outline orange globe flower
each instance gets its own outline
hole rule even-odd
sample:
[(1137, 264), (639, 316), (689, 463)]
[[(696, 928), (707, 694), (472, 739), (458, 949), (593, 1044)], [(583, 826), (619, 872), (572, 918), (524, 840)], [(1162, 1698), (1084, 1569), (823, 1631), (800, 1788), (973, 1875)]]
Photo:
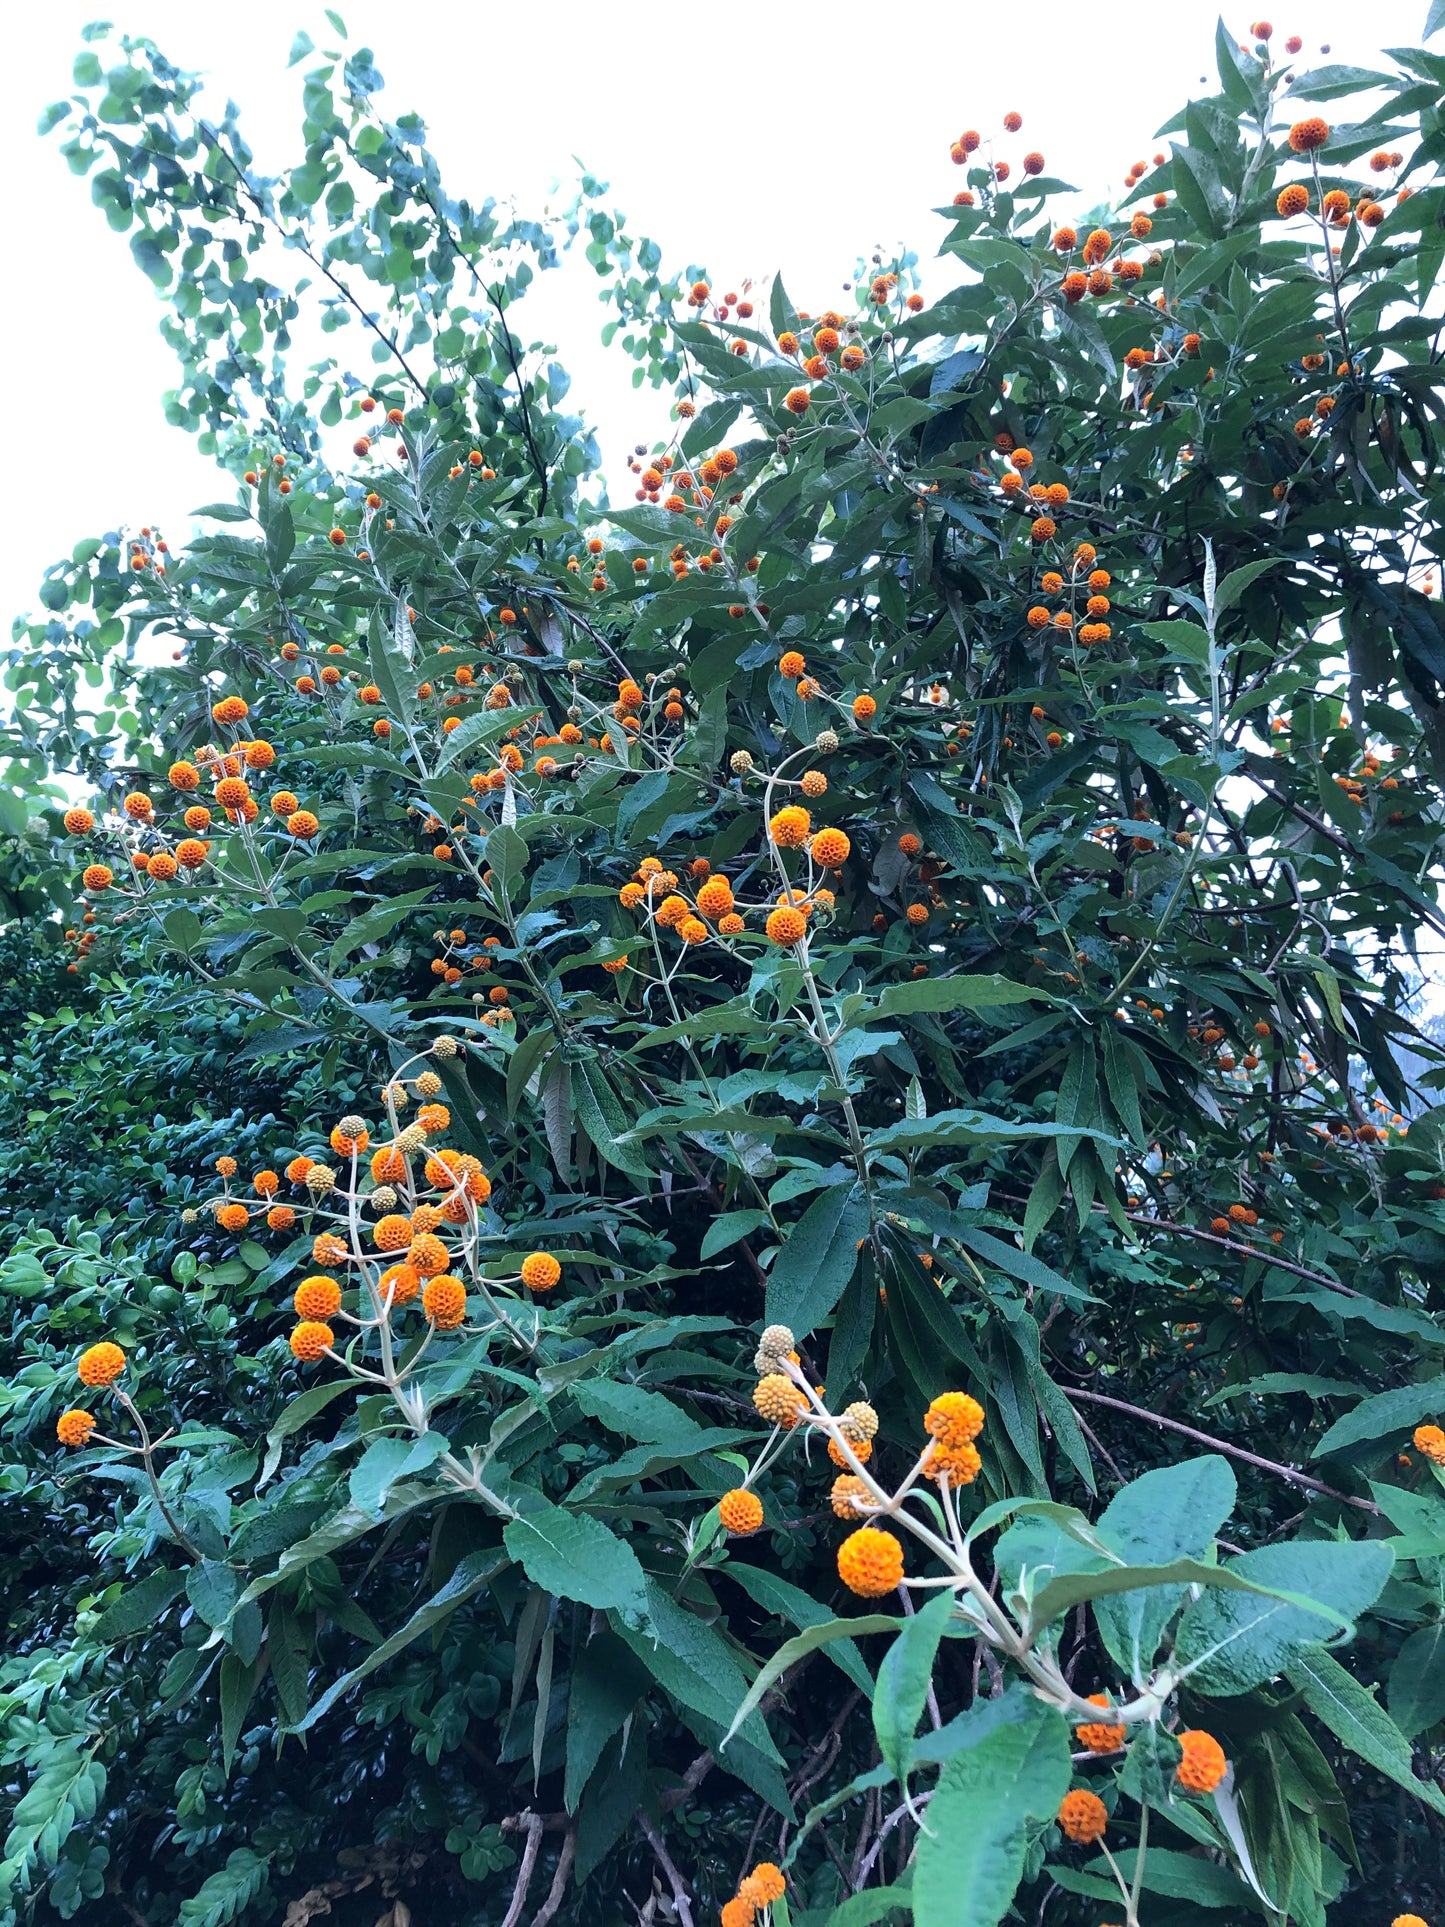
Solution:
[(756, 1532), (763, 1524), (764, 1512), (761, 1502), (753, 1492), (742, 1488), (736, 1488), (724, 1494), (719, 1502), (719, 1519), (725, 1530), (732, 1536), (747, 1536)]
[(865, 1526), (852, 1533), (837, 1550), (837, 1565), (840, 1577), (850, 1590), (862, 1597), (882, 1597), (896, 1589), (903, 1579), (903, 1553), (900, 1541), (890, 1532)]
[(1065, 1795), (1058, 1812), (1058, 1823), (1068, 1838), (1078, 1844), (1090, 1844), (1102, 1838), (1106, 1830), (1108, 1817), (1103, 1801), (1090, 1791), (1077, 1789)]
[(102, 1341), (85, 1349), (77, 1364), (77, 1371), (82, 1383), (92, 1387), (109, 1386), (125, 1370), (126, 1358), (121, 1348), (111, 1341)]

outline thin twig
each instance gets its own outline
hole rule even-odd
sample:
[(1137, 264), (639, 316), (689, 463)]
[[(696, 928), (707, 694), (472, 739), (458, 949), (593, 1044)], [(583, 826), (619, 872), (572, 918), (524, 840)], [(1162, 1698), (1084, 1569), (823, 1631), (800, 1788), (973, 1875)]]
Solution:
[(530, 1927), (547, 1927), (560, 1908), (575, 1856), (577, 1837), (576, 1821), (571, 1821), (567, 1826), (552, 1883), (545, 1901), (534, 1917)]
[(1059, 1387), (1070, 1401), (1081, 1400), (1118, 1410), (1162, 1428), (1171, 1430), (1217, 1451), (1280, 1477), (1291, 1483), (1378, 1516), (1379, 1508), (1370, 1502), (1341, 1492), (1294, 1469), (1269, 1460), (1177, 1421), (1102, 1394), (1068, 1387)]
[(655, 1859), (668, 1879), (675, 1909), (683, 1927), (693, 1927), (690, 1901), (686, 1885), (668, 1853), (665, 1843), (647, 1814), (639, 1809), (635, 1817), (654, 1854)]
[(510, 1905), (502, 1923), (502, 1927), (516, 1927), (524, 1910), (544, 1828), (544, 1822), (540, 1815), (528, 1811), (511, 1823), (525, 1826), (527, 1837)]

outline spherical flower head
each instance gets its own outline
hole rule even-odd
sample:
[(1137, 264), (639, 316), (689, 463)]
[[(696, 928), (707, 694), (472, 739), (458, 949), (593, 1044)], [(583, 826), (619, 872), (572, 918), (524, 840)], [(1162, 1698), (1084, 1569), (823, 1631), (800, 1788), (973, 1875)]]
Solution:
[(1435, 1463), (1445, 1465), (1445, 1431), (1432, 1424), (1425, 1424), (1414, 1430), (1413, 1441), (1416, 1449)]
[(922, 902), (912, 902), (906, 908), (905, 915), (909, 924), (915, 927), (920, 927), (927, 923), (929, 916), (929, 906)]
[(1053, 539), (1057, 532), (1057, 526), (1055, 520), (1048, 516), (1038, 516), (1031, 522), (1031, 536), (1033, 541), (1040, 543)]
[(520, 1269), (522, 1283), (533, 1292), (547, 1292), (554, 1288), (560, 1280), (562, 1272), (561, 1263), (550, 1253), (537, 1251), (529, 1254), (523, 1261)]
[(734, 1488), (723, 1495), (718, 1506), (720, 1522), (727, 1533), (733, 1536), (748, 1536), (756, 1532), (763, 1525), (764, 1509), (756, 1494), (744, 1488)]
[(462, 1324), (466, 1313), (466, 1289), (461, 1280), (448, 1273), (429, 1278), (422, 1291), (422, 1307), (427, 1318), (441, 1330), (453, 1330)]
[(785, 398), (785, 407), (793, 414), (800, 416), (807, 412), (811, 401), (810, 391), (801, 387), (790, 390)]
[(66, 831), (73, 835), (87, 834), (94, 828), (95, 819), (91, 811), (82, 807), (76, 807), (64, 812), (63, 823)]
[(125, 1369), (126, 1357), (121, 1348), (111, 1341), (102, 1341), (85, 1349), (78, 1360), (77, 1371), (82, 1383), (91, 1387), (101, 1387), (111, 1385)]
[(334, 1334), (330, 1326), (321, 1321), (304, 1320), (293, 1329), (289, 1338), (289, 1344), (294, 1356), (302, 1363), (317, 1362), (334, 1344)]
[(216, 1210), (217, 1223), (225, 1230), (236, 1232), (244, 1229), (249, 1222), (249, 1212), (246, 1206), (238, 1202), (230, 1202), (222, 1205)]
[(404, 1262), (389, 1267), (382, 1273), (378, 1283), (378, 1288), (384, 1300), (389, 1294), (393, 1305), (401, 1305), (409, 1302), (417, 1296), (421, 1286), (420, 1276), (413, 1267)]
[(299, 807), (299, 798), (292, 792), (283, 790), (274, 794), (270, 800), (270, 809), (275, 816), (284, 820), (297, 811)]
[(1072, 304), (1081, 300), (1088, 291), (1088, 277), (1083, 272), (1075, 270), (1065, 275), (1061, 285), (1061, 290), (1067, 302)]
[(790, 1328), (782, 1324), (772, 1324), (764, 1329), (754, 1359), (754, 1368), (759, 1374), (776, 1373), (781, 1363), (788, 1359), (795, 1349), (795, 1338)]
[(720, 1909), (720, 1919), (721, 1927), (752, 1927), (756, 1912), (756, 1908), (752, 1901), (739, 1894), (726, 1901)]
[(1330, 137), (1330, 127), (1324, 119), (1318, 116), (1311, 116), (1294, 124), (1289, 130), (1288, 143), (1293, 152), (1302, 154), (1316, 151), (1325, 146)]
[(976, 1448), (971, 1443), (951, 1444), (936, 1444), (924, 1469), (925, 1477), (938, 1484), (946, 1477), (952, 1489), (973, 1483), (982, 1470), (982, 1460)]
[(879, 1420), (875, 1409), (865, 1401), (855, 1401), (848, 1406), (840, 1416), (840, 1427), (843, 1433), (851, 1442), (870, 1441), (876, 1436), (879, 1426)]
[(249, 707), (245, 701), (237, 696), (227, 696), (214, 704), (211, 711), (214, 721), (223, 724), (232, 724), (244, 721), (249, 714)]
[(854, 1521), (867, 1516), (866, 1509), (872, 1498), (862, 1480), (852, 1473), (846, 1473), (835, 1480), (830, 1492), (830, 1505), (835, 1515), (840, 1519)]
[(326, 1322), (340, 1309), (342, 1293), (338, 1281), (329, 1275), (319, 1274), (304, 1278), (293, 1297), (294, 1308), (299, 1319)]
[[(1080, 1725), (1076, 1728), (1077, 1736), (1082, 1746), (1092, 1753), (1104, 1755), (1119, 1751), (1125, 1745), (1126, 1727), (1105, 1722), (1092, 1722)], [(1089, 1703), (1106, 1712), (1112, 1709), (1107, 1694), (1089, 1695)]]
[(314, 1197), (325, 1196), (336, 1188), (336, 1174), (333, 1169), (319, 1163), (311, 1163), (303, 1176), (308, 1192)]
[(56, 1432), (60, 1443), (68, 1447), (80, 1448), (85, 1446), (96, 1426), (96, 1421), (92, 1414), (76, 1407), (63, 1412), (57, 1421)]
[(1065, 1795), (1058, 1811), (1058, 1823), (1068, 1838), (1078, 1844), (1090, 1844), (1102, 1838), (1106, 1830), (1108, 1819), (1107, 1809), (1097, 1795), (1084, 1789), (1076, 1789)]
[(1396, 1916), (1391, 1923), (1391, 1927), (1427, 1927), (1426, 1921), (1420, 1916), (1411, 1913), (1407, 1913)]
[(845, 832), (832, 826), (819, 831), (813, 838), (810, 851), (814, 864), (825, 870), (838, 870), (847, 862), (851, 851), (851, 842)]
[(903, 1579), (903, 1549), (897, 1537), (890, 1532), (866, 1526), (852, 1532), (838, 1549), (837, 1565), (840, 1578), (849, 1589), (860, 1596), (870, 1598), (882, 1597), (896, 1589)]
[(1284, 188), (1277, 197), (1277, 213), (1283, 218), (1291, 218), (1305, 212), (1309, 205), (1309, 191), (1303, 184), (1295, 183)]
[(942, 1394), (930, 1403), (924, 1418), (924, 1431), (944, 1446), (954, 1446), (971, 1443), (983, 1428), (985, 1414), (979, 1402), (966, 1393), (954, 1391)]
[(288, 833), (298, 840), (309, 840), (315, 837), (319, 830), (319, 820), (312, 812), (304, 810), (296, 810), (286, 818), (286, 828)]
[(779, 1372), (770, 1372), (759, 1380), (753, 1394), (754, 1407), (768, 1423), (790, 1429), (796, 1424), (806, 1405), (803, 1393), (790, 1379)]
[(1022, 163), (1023, 172), (1029, 176), (1037, 176), (1043, 173), (1045, 165), (1045, 158), (1043, 154), (1035, 150), (1025, 154)]
[(1059, 228), (1052, 237), (1052, 245), (1055, 250), (1062, 253), (1071, 251), (1077, 244), (1078, 236), (1075, 229), (1067, 225)]
[(87, 866), (82, 873), (82, 884), (85, 890), (92, 892), (99, 892), (109, 888), (113, 881), (113, 873), (110, 867), (104, 864), (93, 864)]
[(312, 1259), (318, 1266), (334, 1266), (349, 1263), (350, 1255), (346, 1242), (334, 1233), (326, 1232), (316, 1236), (312, 1243)]
[(767, 1905), (783, 1898), (786, 1890), (785, 1878), (778, 1866), (769, 1862), (762, 1862), (755, 1866), (744, 1884), (757, 1894), (760, 1905)]
[(421, 1277), (428, 1278), (445, 1272), (450, 1257), (442, 1240), (429, 1232), (424, 1232), (414, 1238), (408, 1250), (407, 1261)]
[(1228, 1763), (1222, 1747), (1212, 1735), (1200, 1730), (1187, 1730), (1177, 1735), (1183, 1756), (1175, 1770), (1175, 1776), (1180, 1785), (1192, 1791), (1203, 1793), (1213, 1792), (1228, 1771)]
[(299, 1155), (287, 1164), (285, 1174), (288, 1180), (295, 1184), (303, 1184), (315, 1161), (304, 1155)]
[(451, 1121), (449, 1108), (444, 1104), (429, 1102), (424, 1104), (419, 1108), (415, 1121), (415, 1127), (421, 1131), (424, 1138), (442, 1135), (449, 1129)]
[(769, 835), (772, 842), (779, 848), (796, 848), (802, 846), (812, 826), (809, 811), (797, 805), (787, 805), (774, 815), (769, 824)]
[(767, 918), (765, 929), (769, 941), (781, 947), (795, 945), (803, 940), (807, 929), (807, 920), (801, 909), (784, 904), (772, 911)]
[(696, 901), (697, 907), (706, 917), (715, 920), (730, 913), (734, 906), (734, 897), (732, 889), (726, 878), (719, 876), (709, 878), (698, 891)]

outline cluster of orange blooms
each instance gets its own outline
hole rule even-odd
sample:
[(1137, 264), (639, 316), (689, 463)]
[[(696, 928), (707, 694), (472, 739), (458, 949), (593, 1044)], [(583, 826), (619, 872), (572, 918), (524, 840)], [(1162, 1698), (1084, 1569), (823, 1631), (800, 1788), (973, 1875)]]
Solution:
[[(1181, 1749), (1181, 1758), (1175, 1769), (1175, 1781), (1184, 1791), (1205, 1794), (1213, 1792), (1225, 1778), (1230, 1766), (1219, 1741), (1205, 1731), (1190, 1728), (1174, 1736)], [(1091, 1845), (1103, 1839), (1110, 1815), (1102, 1799), (1089, 1789), (1077, 1788), (1065, 1794), (1057, 1813), (1057, 1823), (1067, 1838), (1079, 1845)], [(1122, 1749), (1126, 1729), (1115, 1724), (1085, 1724), (1077, 1729), (1080, 1741), (1090, 1753), (1107, 1754)], [(1105, 1695), (1091, 1695), (1090, 1702), (1107, 1711), (1110, 1703)]]
[[(310, 1257), (326, 1270), (303, 1280), (293, 1299), (299, 1322), (290, 1337), (295, 1357), (311, 1362), (334, 1347), (333, 1319), (369, 1326), (419, 1296), (426, 1318), (440, 1331), (458, 1328), (467, 1314), (467, 1286), (457, 1271), (474, 1267), (482, 1228), (478, 1212), (492, 1196), (492, 1183), (477, 1157), (436, 1144), (451, 1126), (450, 1109), (436, 1100), (444, 1086), (436, 1072), (428, 1067), (412, 1077), (396, 1074), (382, 1092), (388, 1111), (389, 1139), (373, 1149), (366, 1122), (352, 1115), (341, 1119), (330, 1134), (331, 1150), (350, 1165), (349, 1185), (336, 1168), (300, 1154), (286, 1164), (284, 1178), (304, 1193), (308, 1223), (339, 1227), (315, 1230)], [(268, 1228), (285, 1231), (297, 1225), (297, 1209), (275, 1201), (283, 1179), (275, 1170), (260, 1170), (251, 1177), (248, 1197), (235, 1193), (236, 1159), (226, 1155), (215, 1160), (223, 1191), (205, 1203), (222, 1229), (237, 1234), (249, 1226), (253, 1209), (263, 1210)], [(552, 1254), (535, 1250), (522, 1260), (518, 1273), (487, 1277), (486, 1288), (518, 1282), (537, 1295), (550, 1291), (561, 1279), (561, 1264)], [(348, 1269), (371, 1310), (370, 1318), (342, 1312), (343, 1287), (330, 1271)], [(464, 1048), (452, 1038), (440, 1038), (431, 1049), (444, 1060)], [(414, 1093), (422, 1100), (411, 1123), (399, 1121)], [(363, 1232), (360, 1216), (363, 1207), (375, 1217)]]
[[(1106, 619), (1112, 608), (1108, 592), (1113, 583), (1109, 571), (1097, 565), (1097, 551), (1093, 543), (1081, 542), (1076, 545), (1069, 561), (1067, 578), (1058, 568), (1045, 571), (1039, 579), (1038, 594), (1048, 599), (1066, 595), (1069, 603), (1052, 612), (1043, 602), (1030, 604), (1024, 618), (1030, 628), (1038, 630), (1053, 627), (1088, 647), (1110, 640), (1114, 631)], [(1080, 612), (1088, 619), (1075, 623)], [(1080, 597), (1084, 597), (1082, 610), (1077, 609)]]
[[(240, 735), (237, 728), (250, 715), (247, 703), (238, 696), (226, 696), (212, 705), (212, 720), (232, 732), (228, 746), (202, 745), (191, 758), (177, 759), (167, 770), (168, 785), (182, 798), (194, 798), (204, 781), (211, 783), (214, 806), (189, 800), (181, 818), (186, 835), (168, 837), (156, 821), (156, 805), (150, 793), (136, 788), (124, 795), (114, 836), (142, 896), (147, 884), (165, 885), (197, 874), (208, 864), (213, 843), (206, 833), (218, 827), (217, 810), (231, 828), (247, 830), (261, 815), (247, 776), (274, 767), (277, 753), (269, 742)], [(270, 798), (270, 809), (293, 841), (308, 842), (319, 833), (319, 819), (292, 792), (282, 790)], [(86, 891), (97, 895), (113, 887), (117, 874), (110, 864), (98, 861), (85, 866), (80, 882)], [(96, 814), (82, 805), (65, 811), (63, 825), (71, 836), (88, 836), (96, 830)]]
[[(1319, 218), (1329, 229), (1346, 229), (1352, 218), (1365, 230), (1379, 228), (1387, 217), (1387, 210), (1374, 194), (1362, 194), (1352, 205), (1350, 193), (1339, 187), (1321, 193), (1318, 205)], [(1315, 187), (1319, 188), (1317, 153), (1330, 141), (1330, 126), (1320, 116), (1311, 116), (1291, 126), (1287, 140), (1293, 153), (1311, 158)], [(1291, 219), (1309, 212), (1312, 205), (1311, 188), (1303, 182), (1287, 184), (1277, 196), (1276, 210), (1281, 218)], [(1379, 149), (1370, 157), (1370, 170), (1378, 175), (1395, 172), (1404, 165), (1405, 156), (1399, 151)], [(1397, 203), (1409, 199), (1412, 191), (1406, 186), (1397, 190)]]
[[(825, 1388), (808, 1385), (790, 1328), (774, 1324), (764, 1330), (753, 1360), (758, 1377), (752, 1400), (760, 1416), (780, 1433), (792, 1433), (799, 1425), (827, 1436), (827, 1455), (839, 1472), (830, 1492), (830, 1507), (841, 1521), (865, 1520), (886, 1508), (869, 1482), (859, 1476), (870, 1459), (880, 1420), (872, 1405), (859, 1399), (834, 1416), (823, 1402)], [(925, 1446), (888, 1510), (921, 1476), (946, 1491), (974, 1482), (983, 1466), (974, 1442), (984, 1425), (983, 1407), (967, 1393), (948, 1392), (933, 1400), (924, 1415)], [(894, 1533), (863, 1523), (844, 1540), (837, 1551), (838, 1574), (848, 1588), (862, 1597), (882, 1597), (904, 1583), (903, 1548)], [(726, 1494), (718, 1507), (721, 1522), (730, 1533), (750, 1533), (762, 1526), (762, 1505), (746, 1485)]]
[(724, 1904), (720, 1911), (721, 1927), (751, 1927), (758, 1915), (768, 1915), (772, 1903), (783, 1898), (786, 1890), (785, 1878), (778, 1866), (770, 1862), (760, 1862), (740, 1881), (734, 1897)]

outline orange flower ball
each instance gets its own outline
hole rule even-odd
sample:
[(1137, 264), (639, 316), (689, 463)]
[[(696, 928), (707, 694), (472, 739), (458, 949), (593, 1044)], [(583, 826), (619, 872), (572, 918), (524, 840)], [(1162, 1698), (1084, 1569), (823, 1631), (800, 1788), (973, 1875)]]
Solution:
[(899, 1539), (890, 1532), (865, 1526), (852, 1533), (837, 1550), (837, 1566), (840, 1577), (849, 1589), (860, 1596), (870, 1598), (883, 1597), (897, 1588), (903, 1579), (903, 1551)]
[(724, 1494), (719, 1502), (719, 1519), (726, 1532), (734, 1536), (747, 1536), (753, 1534), (763, 1525), (764, 1509), (756, 1494), (743, 1488), (736, 1488)]
[(558, 1260), (551, 1253), (533, 1252), (524, 1259), (520, 1268), (521, 1281), (529, 1290), (539, 1293), (550, 1291), (560, 1281), (562, 1268)]
[(126, 1356), (119, 1346), (110, 1341), (102, 1341), (85, 1349), (78, 1362), (77, 1370), (82, 1383), (92, 1387), (109, 1386), (125, 1370)]

